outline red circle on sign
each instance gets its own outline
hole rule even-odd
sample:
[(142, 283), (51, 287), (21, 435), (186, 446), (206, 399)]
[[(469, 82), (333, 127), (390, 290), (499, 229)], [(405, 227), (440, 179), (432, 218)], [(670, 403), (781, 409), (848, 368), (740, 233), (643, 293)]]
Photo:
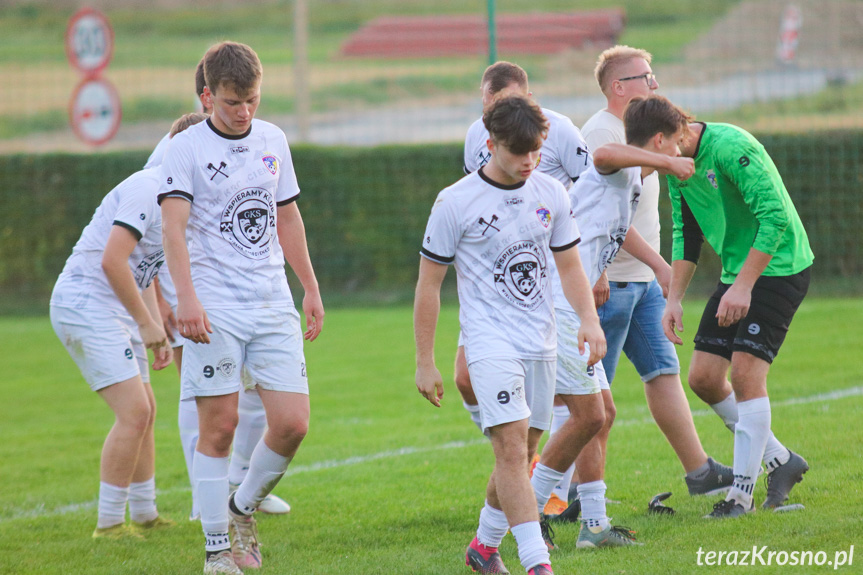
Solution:
[(113, 55), (114, 33), (107, 17), (96, 9), (86, 7), (81, 9), (71, 17), (66, 29), (65, 42), (67, 57), (72, 66), (83, 74), (91, 76), (97, 74), (107, 67)]
[(106, 78), (85, 78), (74, 90), (69, 106), (69, 117), (74, 133), (82, 140), (90, 144), (97, 146), (105, 143), (115, 136), (121, 123), (122, 113), (120, 100), (117, 90)]

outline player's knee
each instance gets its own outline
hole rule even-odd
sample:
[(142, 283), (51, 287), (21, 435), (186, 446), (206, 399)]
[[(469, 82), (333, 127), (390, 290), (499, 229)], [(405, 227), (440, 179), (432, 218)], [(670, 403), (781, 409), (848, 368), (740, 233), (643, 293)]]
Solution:
[[(476, 404), (476, 399), (472, 387), (472, 385), (469, 373), (466, 369), (462, 370), (457, 369), (454, 378), (457, 389), (465, 401), (471, 404)], [(472, 399), (474, 401), (468, 401)]]
[(604, 410), (595, 410), (585, 415), (581, 422), (587, 434), (593, 436), (600, 432), (606, 425), (606, 414)]
[(713, 378), (706, 372), (696, 369), (690, 369), (688, 376), (688, 385), (693, 392), (702, 399), (709, 394), (710, 390), (714, 387)]
[(133, 434), (137, 436), (143, 436), (147, 430), (152, 424), (154, 412), (149, 403), (145, 402), (139, 402), (127, 409), (117, 415), (117, 421), (126, 428)]
[(617, 411), (615, 405), (613, 401), (606, 401), (604, 407), (603, 422), (599, 429), (610, 430), (616, 418)]
[(303, 440), (307, 434), (309, 429), (309, 419), (297, 418), (290, 419), (277, 422), (270, 426), (270, 431), (278, 437), (279, 442), (292, 443), (296, 443)]

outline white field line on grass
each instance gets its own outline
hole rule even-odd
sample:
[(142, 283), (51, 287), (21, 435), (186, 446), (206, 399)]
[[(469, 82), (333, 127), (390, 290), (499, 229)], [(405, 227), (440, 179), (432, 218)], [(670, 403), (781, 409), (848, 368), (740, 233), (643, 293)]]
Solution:
[[(337, 468), (410, 455), (470, 447), (487, 443), (486, 438), (478, 438), (467, 441), (457, 441), (430, 447), (407, 447), (361, 456), (355, 456), (339, 460), (326, 460), (304, 465), (294, 465), (288, 469), (286, 476)], [(47, 510), (43, 505), (27, 510), (15, 510), (10, 513), (0, 516), (0, 524), (21, 519), (29, 519), (64, 515), (92, 509), (97, 506), (97, 500), (70, 504)], [(863, 385), (804, 397), (791, 398), (770, 403), (774, 407), (828, 402), (855, 396), (863, 396)], [(617, 419), (614, 426), (626, 426), (648, 424), (654, 424), (653, 418), (648, 417), (637, 419)], [(160, 495), (171, 494), (179, 492), (187, 492), (191, 489), (187, 486), (158, 491)], [(704, 416), (713, 415), (713, 410), (693, 410), (693, 416)]]

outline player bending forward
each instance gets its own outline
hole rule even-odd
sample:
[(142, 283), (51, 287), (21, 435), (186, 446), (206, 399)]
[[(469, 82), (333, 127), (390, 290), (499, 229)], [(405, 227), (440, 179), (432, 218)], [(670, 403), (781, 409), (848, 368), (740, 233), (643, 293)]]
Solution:
[(566, 297), (583, 321), (578, 338), (579, 352), (590, 346), (589, 364), (596, 364), (605, 353), (605, 343), (593, 302), (593, 296), (575, 245), (580, 241), (565, 188), (558, 180), (534, 171), (549, 123), (538, 106), (521, 96), (506, 96), (492, 103), (484, 112), (483, 121), (490, 134), (486, 144), (492, 158), (485, 166), (438, 194), (423, 240), (414, 314), (417, 355), (416, 385), (422, 395), (439, 407), (444, 387), (433, 356), (434, 335), (439, 313), (439, 293), (448, 264), (454, 263), (457, 271), (461, 326), (472, 384), (479, 403), (482, 429), (490, 436), (496, 462), (486, 490), (486, 502), (480, 514), (478, 532), (466, 551), (466, 564), (485, 573), (507, 573), (497, 549), (507, 530), (511, 530), (517, 542), (520, 561), (530, 575), (552, 574), (548, 550), (542, 537), (536, 506), (527, 468), (543, 431), (549, 428), (554, 391), (556, 337), (549, 273), (549, 257), (554, 256)]

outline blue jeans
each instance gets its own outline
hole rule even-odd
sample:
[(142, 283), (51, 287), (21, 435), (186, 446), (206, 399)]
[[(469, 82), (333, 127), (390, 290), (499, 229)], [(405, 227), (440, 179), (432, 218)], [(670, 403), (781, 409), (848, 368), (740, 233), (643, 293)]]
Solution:
[(681, 371), (674, 346), (666, 337), (660, 324), (666, 303), (657, 280), (650, 282), (610, 282), (610, 296), (608, 301), (597, 310), (607, 341), (607, 352), (602, 361), (609, 384), (613, 381), (622, 350), (633, 364), (644, 382), (648, 382), (660, 375), (669, 374), (677, 374)]

